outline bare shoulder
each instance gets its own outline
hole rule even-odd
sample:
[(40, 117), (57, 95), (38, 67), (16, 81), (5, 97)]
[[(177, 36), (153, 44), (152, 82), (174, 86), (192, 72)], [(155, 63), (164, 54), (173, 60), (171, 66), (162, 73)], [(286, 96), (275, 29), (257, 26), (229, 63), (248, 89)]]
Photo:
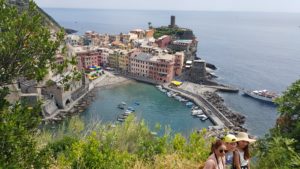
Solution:
[(215, 161), (212, 159), (208, 159), (205, 163), (205, 165), (203, 169), (214, 169), (216, 166)]

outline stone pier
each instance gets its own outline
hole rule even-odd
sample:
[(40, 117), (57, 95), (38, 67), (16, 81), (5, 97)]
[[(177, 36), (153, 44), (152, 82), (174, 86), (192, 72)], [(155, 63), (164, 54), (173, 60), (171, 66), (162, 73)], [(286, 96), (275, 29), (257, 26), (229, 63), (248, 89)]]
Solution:
[(194, 94), (190, 92), (177, 88), (172, 88), (167, 85), (169, 84), (166, 84), (162, 86), (168, 90), (179, 93), (182, 96), (191, 100), (200, 107), (201, 107), (204, 112), (214, 124), (215, 126), (224, 127), (231, 127), (235, 126), (230, 122), (230, 120), (225, 117), (222, 113), (209, 102), (204, 98), (199, 95)]

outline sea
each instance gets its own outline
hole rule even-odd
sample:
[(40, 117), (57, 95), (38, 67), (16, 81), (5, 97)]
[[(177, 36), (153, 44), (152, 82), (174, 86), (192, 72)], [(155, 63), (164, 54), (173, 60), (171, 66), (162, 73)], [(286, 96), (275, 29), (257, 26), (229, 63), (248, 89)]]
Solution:
[[(150, 21), (153, 27), (166, 26), (170, 24), (170, 15), (176, 16), (176, 25), (192, 29), (198, 40), (199, 41), (197, 55), (208, 62), (216, 65), (217, 69), (214, 73), (219, 77), (215, 81), (248, 90), (265, 89), (281, 94), (294, 82), (300, 78), (300, 13), (235, 12), (219, 11), (221, 12), (199, 11), (166, 11), (144, 10), (121, 10), (99, 9), (68, 9), (47, 8), (43, 9), (56, 20), (61, 26), (77, 30), (79, 35), (88, 30), (92, 30), (102, 34), (106, 33), (113, 34), (126, 33), (133, 29), (138, 28), (146, 29)], [(234, 111), (238, 112), (246, 116), (245, 126), (251, 134), (262, 136), (266, 134), (275, 124), (278, 113), (275, 106), (261, 102), (245, 96), (241, 92), (232, 94), (226, 93), (219, 93), (224, 99), (226, 105)], [(149, 115), (141, 116), (153, 126), (155, 122), (160, 122), (164, 125), (172, 124), (171, 128), (176, 131), (185, 133), (203, 125), (210, 125), (205, 123), (195, 124), (191, 121), (185, 119), (180, 116), (171, 114), (157, 116)], [(118, 97), (118, 90), (129, 89), (124, 91), (128, 94), (121, 99), (117, 99), (117, 103), (130, 95), (130, 86), (121, 87), (102, 91), (99, 91), (99, 98), (112, 96), (112, 93), (115, 93), (114, 97)], [(164, 106), (173, 102), (164, 100), (158, 107), (148, 107), (154, 111), (163, 110), (164, 113), (169, 111)], [(136, 89), (141, 88), (151, 95), (152, 88), (144, 84), (135, 84)], [(106, 107), (104, 103), (102, 107), (91, 104), (91, 109), (99, 112)], [(163, 99), (165, 96), (161, 94), (156, 94), (155, 99)], [(86, 115), (89, 118), (91, 111), (87, 110)], [(184, 110), (184, 106), (175, 108)], [(181, 127), (188, 123), (192, 124), (185, 127)], [(101, 116), (104, 120), (107, 116)], [(165, 118), (169, 120), (157, 120)], [(170, 123), (171, 119), (176, 122)], [(173, 106), (179, 103), (174, 102)]]

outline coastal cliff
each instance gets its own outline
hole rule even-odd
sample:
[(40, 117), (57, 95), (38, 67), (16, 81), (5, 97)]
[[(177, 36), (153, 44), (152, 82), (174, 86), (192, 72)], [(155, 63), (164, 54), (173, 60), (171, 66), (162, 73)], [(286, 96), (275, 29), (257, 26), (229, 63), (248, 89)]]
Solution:
[[(55, 32), (59, 31), (62, 27), (49, 15), (42, 9), (41, 8), (37, 6), (37, 9), (43, 18), (44, 19), (44, 23), (50, 30)], [(10, 5), (12, 5), (17, 7), (19, 11), (22, 11), (28, 9), (30, 1), (31, 0), (7, 0), (7, 3)]]

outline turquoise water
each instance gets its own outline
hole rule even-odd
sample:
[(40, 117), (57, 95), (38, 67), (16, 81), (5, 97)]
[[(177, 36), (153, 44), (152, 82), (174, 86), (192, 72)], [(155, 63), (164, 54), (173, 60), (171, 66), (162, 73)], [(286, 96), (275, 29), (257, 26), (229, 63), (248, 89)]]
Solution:
[[(96, 90), (97, 94), (97, 98), (89, 107), (86, 111), (82, 113), (82, 117), (88, 122), (96, 120), (100, 120), (105, 123), (106, 122), (116, 122), (117, 116), (121, 114), (124, 110), (117, 108), (118, 104), (122, 102), (126, 102), (128, 106), (135, 108), (135, 114), (139, 120), (144, 119), (147, 124), (149, 125), (150, 129), (154, 130), (157, 123), (159, 123), (163, 128), (168, 125), (172, 130), (172, 132), (180, 132), (184, 135), (188, 134), (194, 130), (196, 130), (213, 125), (209, 120), (202, 121), (198, 118), (194, 118), (191, 115), (191, 109), (186, 107), (185, 104), (178, 101), (173, 98), (170, 98), (165, 94), (159, 91), (155, 86), (147, 84), (134, 82), (129, 84), (121, 85), (113, 88), (105, 89), (101, 89), (99, 88)], [(139, 105), (134, 105), (135, 101), (141, 104)]]

